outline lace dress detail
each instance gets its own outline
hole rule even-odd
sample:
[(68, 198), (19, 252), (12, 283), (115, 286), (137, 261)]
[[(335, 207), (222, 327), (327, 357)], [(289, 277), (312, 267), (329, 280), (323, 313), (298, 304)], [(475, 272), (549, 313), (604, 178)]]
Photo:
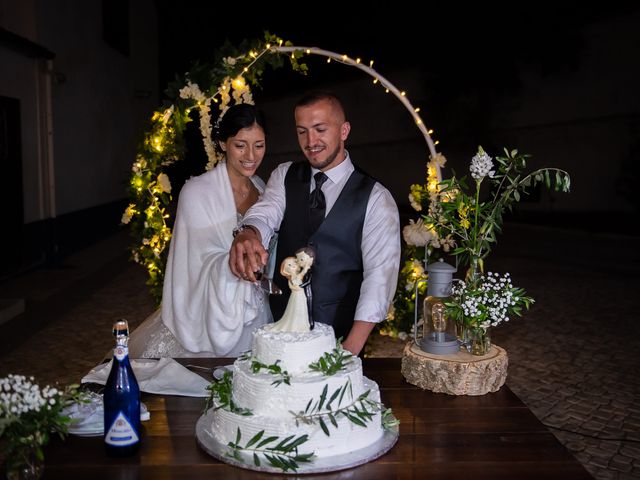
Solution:
[(153, 327), (148, 336), (145, 348), (141, 353), (139, 358), (154, 358), (173, 357), (171, 358), (190, 356), (197, 356), (197, 354), (189, 352), (183, 348), (173, 334), (164, 324), (161, 319), (161, 315), (157, 315), (157, 317), (149, 327)]
[[(132, 333), (129, 343), (129, 353), (131, 358), (160, 358), (169, 357), (173, 358), (190, 357), (213, 357), (220, 356), (213, 352), (192, 352), (184, 348), (162, 321), (161, 310), (159, 309), (151, 315)], [(244, 333), (234, 348), (222, 356), (229, 357), (235, 357), (251, 349), (251, 340), (253, 330), (271, 321), (270, 310), (267, 315), (260, 316), (250, 323), (245, 325)]]

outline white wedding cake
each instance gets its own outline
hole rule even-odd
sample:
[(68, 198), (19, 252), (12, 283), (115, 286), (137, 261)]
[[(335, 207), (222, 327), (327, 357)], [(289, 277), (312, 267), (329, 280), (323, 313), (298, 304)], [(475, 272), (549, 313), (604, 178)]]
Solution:
[(316, 322), (315, 328), (307, 332), (273, 331), (268, 324), (254, 331), (251, 351), (236, 360), (232, 369), (212, 390), (212, 434), (221, 445), (230, 445), (234, 451), (258, 455), (257, 464), (264, 453), (273, 466), (294, 457), (299, 462), (346, 454), (376, 444), (383, 435), (382, 417), (384, 412), (377, 383), (363, 376), (361, 360), (337, 346), (333, 328)]

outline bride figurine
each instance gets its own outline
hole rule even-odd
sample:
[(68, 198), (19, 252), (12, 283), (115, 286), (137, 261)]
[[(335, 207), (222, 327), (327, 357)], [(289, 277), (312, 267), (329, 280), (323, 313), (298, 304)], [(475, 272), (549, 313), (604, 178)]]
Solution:
[(280, 273), (287, 279), (291, 294), (284, 313), (281, 319), (268, 327), (272, 331), (305, 332), (310, 331), (309, 311), (305, 286), (309, 284), (310, 269), (314, 260), (314, 256), (313, 251), (309, 248), (302, 248), (296, 252), (296, 257), (287, 257), (281, 262)]

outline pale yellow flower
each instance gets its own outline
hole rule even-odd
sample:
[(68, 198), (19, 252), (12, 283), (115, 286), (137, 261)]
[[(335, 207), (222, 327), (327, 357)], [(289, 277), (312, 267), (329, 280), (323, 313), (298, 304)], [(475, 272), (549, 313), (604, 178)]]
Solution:
[(161, 188), (162, 192), (167, 193), (171, 193), (171, 188), (172, 190), (171, 184), (169, 178), (165, 173), (162, 173), (158, 175), (157, 182), (158, 184)]
[(442, 154), (438, 152), (434, 157), (431, 157), (431, 162), (432, 162), (440, 167), (444, 167), (446, 163), (446, 157)]
[(127, 224), (131, 221), (132, 217), (138, 212), (135, 209), (135, 204), (131, 203), (125, 210), (122, 216), (121, 221), (122, 224)]

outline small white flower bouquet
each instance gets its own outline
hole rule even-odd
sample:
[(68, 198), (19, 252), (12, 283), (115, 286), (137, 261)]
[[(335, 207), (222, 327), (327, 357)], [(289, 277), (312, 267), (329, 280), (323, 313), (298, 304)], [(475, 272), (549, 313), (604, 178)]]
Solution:
[(446, 302), (447, 312), (458, 324), (470, 328), (480, 328), (485, 330), (490, 327), (494, 327), (509, 320), (509, 315), (516, 315), (521, 316), (523, 307), (527, 309), (534, 303), (533, 299), (525, 295), (524, 289), (513, 287), (509, 272), (502, 276), (497, 273), (490, 272), (480, 277), (474, 286), (461, 280), (453, 280), (451, 300)]
[(7, 471), (11, 472), (34, 461), (43, 461), (44, 457), (42, 447), (49, 443), (50, 433), (57, 433), (62, 439), (66, 435), (71, 419), (62, 412), (67, 407), (74, 403), (82, 401), (83, 395), (78, 389), (78, 385), (71, 385), (63, 390), (48, 386), (42, 388), (35, 382), (33, 377), (27, 377), (20, 375), (9, 374), (7, 377), (0, 379), (0, 439), (3, 445), (3, 453), (7, 466)]

